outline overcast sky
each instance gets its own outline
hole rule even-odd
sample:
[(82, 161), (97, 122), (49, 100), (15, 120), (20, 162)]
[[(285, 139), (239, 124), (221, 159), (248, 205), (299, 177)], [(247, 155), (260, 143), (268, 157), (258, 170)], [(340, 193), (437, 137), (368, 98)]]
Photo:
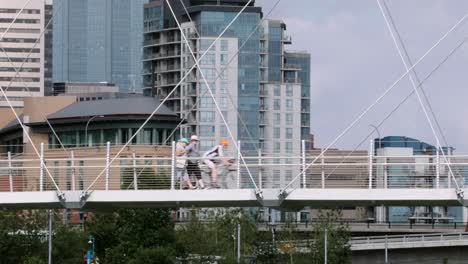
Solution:
[[(398, 54), (375, 0), (282, 0), (270, 17), (284, 20), (287, 25), (287, 32), (293, 39), (292, 50), (305, 50), (311, 53), (311, 111), (312, 133), (316, 135), (316, 147), (324, 147), (339, 134), (406, 71)], [(449, 144), (456, 148), (458, 153), (468, 153), (468, 88), (468, 73), (467, 69), (468, 43), (460, 49), (433, 75), (423, 85)], [(459, 20), (468, 12), (468, 0), (387, 0), (388, 6), (404, 42), (413, 61), (417, 61), (432, 46)], [(379, 130), (382, 136), (399, 135), (417, 138), (432, 144), (436, 142), (416, 96), (412, 96)], [(354, 148), (369, 133), (373, 130), (370, 125), (376, 125), (413, 89), (408, 78), (404, 78), (389, 95), (335, 146), (339, 148)], [(415, 67), (422, 79), (447, 56), (449, 52), (468, 35), (468, 21), (465, 22), (419, 64)], [(256, 5), (263, 6), (265, 15), (277, 0), (257, 0)], [(368, 148), (369, 144), (367, 141), (362, 148)]]

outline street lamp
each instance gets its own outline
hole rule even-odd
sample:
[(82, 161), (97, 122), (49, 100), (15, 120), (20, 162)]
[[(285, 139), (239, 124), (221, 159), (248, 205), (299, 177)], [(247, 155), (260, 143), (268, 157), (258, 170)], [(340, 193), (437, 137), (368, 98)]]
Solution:
[(381, 145), (381, 137), (378, 127), (374, 125), (370, 124), (369, 126), (373, 128), (375, 128), (373, 129), (377, 132), (379, 139), (379, 150), (382, 146)]
[(85, 142), (86, 142), (85, 144), (89, 146), (88, 137), (88, 127), (91, 121), (94, 119), (100, 117), (98, 118), (102, 118), (105, 116), (103, 115), (94, 115), (96, 116), (92, 116), (87, 122), (85, 129)]

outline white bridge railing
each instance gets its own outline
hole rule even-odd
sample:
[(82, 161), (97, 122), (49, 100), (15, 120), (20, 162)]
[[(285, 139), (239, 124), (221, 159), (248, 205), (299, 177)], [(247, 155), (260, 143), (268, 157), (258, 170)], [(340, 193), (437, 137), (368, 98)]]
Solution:
[[(179, 181), (176, 177), (175, 156), (169, 147), (147, 146), (141, 150), (130, 149), (124, 152), (111, 163), (111, 159), (119, 147), (103, 147), (91, 153), (87, 148), (70, 149), (69, 152), (44, 150), (42, 143), (41, 158), (31, 154), (17, 154), (7, 153), (0, 155), (0, 192), (40, 191), (55, 190), (52, 177), (62, 191), (73, 190), (133, 190), (180, 189)], [(464, 186), (465, 177), (468, 173), (468, 156), (450, 156), (447, 162), (436, 155), (404, 156), (324, 156), (317, 158), (304, 152), (289, 156), (243, 156), (256, 185), (261, 189), (273, 189), (282, 188), (299, 175), (292, 186), (296, 188), (363, 188), (378, 189), (403, 188), (455, 188), (454, 179), (459, 186)], [(253, 184), (245, 165), (238, 160), (236, 154), (227, 158), (232, 159), (233, 166), (219, 166), (221, 188), (232, 189), (253, 188)], [(211, 180), (210, 173), (204, 163), (202, 158), (198, 158), (204, 182), (208, 185)], [(449, 165), (455, 175), (449, 178)], [(310, 166), (307, 165), (316, 159), (315, 163)]]

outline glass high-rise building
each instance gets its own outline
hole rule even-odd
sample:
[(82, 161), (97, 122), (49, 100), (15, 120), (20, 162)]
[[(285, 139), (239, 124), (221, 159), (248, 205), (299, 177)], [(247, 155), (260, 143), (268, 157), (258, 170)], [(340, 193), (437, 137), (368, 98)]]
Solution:
[[(201, 149), (205, 150), (216, 144), (220, 138), (230, 138), (228, 131), (202, 77), (206, 78), (209, 85), (235, 139), (241, 140), (241, 152), (256, 156), (260, 149), (262, 154), (270, 156), (287, 157), (300, 156), (301, 146), (301, 139), (309, 141), (310, 125), (309, 117), (310, 73), (310, 54), (303, 52), (287, 52), (285, 46), (292, 43), (291, 37), (285, 35), (286, 25), (280, 20), (262, 20), (263, 16), (262, 9), (252, 2), (213, 46), (209, 49), (212, 43), (235, 17), (248, 1), (244, 0), (193, 0), (171, 1), (171, 5), (197, 59), (206, 54), (200, 62), (200, 69), (189, 71), (194, 61), (166, 2), (158, 0), (153, 0), (145, 5), (144, 28), (144, 74), (143, 79), (145, 95), (156, 95), (163, 99), (176, 87), (183, 75), (189, 75), (169, 98), (166, 104), (187, 120), (181, 127), (181, 136), (199, 135)], [(277, 167), (266, 174), (274, 176), (263, 180), (263, 187), (277, 187), (289, 181), (299, 172), (299, 168)], [(291, 162), (291, 160), (279, 159), (273, 161), (278, 163)]]
[(61, 0), (54, 0), (53, 5), (56, 13), (53, 23), (53, 82), (106, 82), (113, 83), (120, 87), (120, 91), (124, 92), (141, 91), (142, 85), (142, 66), (141, 62), (143, 55), (143, 7), (147, 0)]

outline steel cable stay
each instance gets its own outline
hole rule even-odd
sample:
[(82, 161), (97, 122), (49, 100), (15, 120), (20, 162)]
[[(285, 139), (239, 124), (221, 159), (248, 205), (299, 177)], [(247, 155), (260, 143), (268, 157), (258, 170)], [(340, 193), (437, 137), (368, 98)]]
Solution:
[[(40, 34), (38, 38), (19, 67), (16, 67), (8, 55), (3, 46), (0, 45), (0, 48), (8, 59), (8, 61), (15, 70), (15, 74), (14, 77), (20, 78), (24, 86), (28, 91), (30, 96), (33, 97), (32, 93), (28, 86), (21, 75), (20, 72), (24, 65), (31, 55), (33, 50), (37, 46), (44, 35), (46, 30), (48, 29), (52, 22), (54, 17), (63, 6), (63, 2), (60, 2), (60, 6), (55, 10), (50, 19)], [(47, 118), (41, 110), (39, 113), (43, 119), (44, 119), (51, 130), (54, 136), (67, 156), (70, 156), (70, 153), (66, 149), (61, 140), (58, 136), (55, 130)], [(4, 90), (7, 91), (14, 81), (12, 79)], [(0, 39), (3, 39), (3, 35)]]
[[(422, 95), (427, 104), (427, 106), (430, 112), (434, 118), (434, 121), (441, 136), (444, 143), (446, 147), (450, 146), (438, 119), (434, 111), (428, 96), (427, 95), (422, 85), (420, 90)], [(409, 64), (413, 64), (412, 60), (406, 48), (402, 38), (400, 34), (389, 9), (385, 1), (383, 1), (383, 5), (387, 11), (388, 16), (391, 23), (395, 31), (397, 37), (405, 54)], [(420, 77), (419, 79), (419, 74), (414, 69), (413, 73), (416, 80), (419, 85), (421, 82)], [(459, 174), (459, 169), (455, 167), (455, 172)]]
[[(402, 80), (411, 72), (411, 70), (421, 63), (435, 48), (439, 46), (442, 41), (461, 24), (463, 23), (468, 16), (468, 13), (464, 13), (466, 14), (440, 38), (429, 50), (416, 61), (416, 63), (412, 66), (404, 73), (388, 88), (384, 92), (381, 96), (380, 96), (368, 107), (352, 122), (331, 142), (327, 146), (312, 162), (308, 163), (302, 171), (298, 174), (280, 191), (280, 195), (283, 196), (287, 194), (286, 192), (289, 187), (314, 164), (317, 160), (323, 156), (325, 152), (329, 150), (335, 143), (345, 135), (371, 110), (385, 97), (386, 97), (391, 90)], [(297, 188), (293, 188), (294, 191)]]
[[(386, 10), (388, 15), (389, 20), (392, 26), (404, 52), (409, 64), (413, 64), (412, 60), (406, 48), (402, 38), (396, 25), (389, 9), (388, 6), (384, 0), (382, 3)], [(434, 117), (434, 121), (435, 121), (440, 134), (441, 135), (445, 145), (449, 146), (447, 139), (444, 134), (441, 126), (438, 120), (436, 117), (435, 113), (428, 97), (422, 85), (420, 91), (424, 98), (431, 113)], [(415, 78), (418, 85), (422, 83), (417, 72), (414, 68), (413, 73)]]
[[(439, 138), (425, 105), (422, 100), (419, 90), (412, 75), (408, 74), (410, 81), (418, 99), (418, 101), (424, 113), (426, 119), (437, 144), (438, 151), (441, 151), (443, 157), (445, 161), (448, 165), (447, 166), (449, 170), (451, 176), (456, 186), (456, 190), (458, 195), (463, 199), (463, 192), (455, 178), (454, 174), (452, 170), (452, 166), (449, 163), (445, 151), (441, 146)], [(406, 70), (410, 72), (409, 66), (406, 61), (401, 49), (400, 48), (397, 40), (393, 32), (391, 25), (386, 16), (382, 6), (379, 0), (376, 0), (379, 6), (381, 12), (386, 24), (396, 48)], [(414, 71), (414, 67), (412, 67), (411, 71)], [(436, 119), (436, 117), (434, 114), (433, 118)]]
[[(63, 194), (60, 189), (45, 163), (43, 158), (41, 158), (41, 155), (38, 150), (25, 127), (11, 103), (3, 87), (4, 86), (0, 86), (0, 90), (8, 105), (12, 111), (15, 117), (18, 122), (31, 145), (34, 151), (40, 160), (41, 164), (40, 164), (44, 169), (52, 182), (58, 193), (58, 196), (63, 199)], [(28, 0), (26, 3), (18, 13), (2, 35), (0, 39), (3, 39), (8, 32), (16, 21), (16, 20), (23, 11), (24, 9), (31, 0)], [(28, 55), (23, 62), (21, 66), (22, 67), (32, 52), (33, 48), (31, 48)], [(41, 32), (39, 40), (45, 32), (45, 27)], [(38, 45), (36, 40), (36, 42), (34, 46)], [(52, 16), (50, 20), (52, 22)], [(18, 74), (19, 69), (16, 73)], [(12, 80), (9, 85), (10, 87)], [(39, 187), (42, 188), (42, 186)]]
[[(432, 69), (430, 73), (426, 75), (424, 79), (421, 80), (419, 87), (423, 88), (423, 84), (437, 71), (438, 71), (441, 66), (457, 51), (468, 41), (468, 37), (465, 37), (456, 47), (452, 49), (448, 55), (440, 62), (438, 64), (434, 69)], [(376, 128), (379, 128), (407, 101), (415, 92), (414, 90), (411, 90), (407, 96), (394, 108), (376, 125)], [(356, 147), (339, 162), (341, 164), (363, 145), (374, 133), (374, 130), (372, 130)], [(328, 178), (332, 174), (333, 174), (338, 167), (338, 165), (325, 177)]]
[[(217, 81), (227, 69), (250, 39), (257, 31), (262, 24), (270, 15), (282, 0), (277, 0), (276, 2), (266, 15), (263, 16), (263, 17), (254, 29), (249, 35), (245, 41), (240, 46), (237, 51), (230, 59), (224, 67), (223, 66), (220, 72), (216, 67), (215, 69), (217, 75), (214, 81)], [(248, 129), (242, 117), (238, 111), (231, 94), (227, 89), (225, 94), (227, 94), (230, 102), (236, 111), (238, 117), (241, 122), (243, 127), (245, 128), (249, 138), (251, 139), (251, 142), (255, 142), (252, 135)], [(189, 114), (189, 112), (193, 111), (198, 104), (200, 98), (204, 96), (209, 92), (206, 89), (201, 96), (197, 96), (195, 103), (185, 116), (173, 131), (172, 131), (168, 137), (169, 138), (174, 134), (187, 118)], [(259, 148), (255, 145), (257, 153), (259, 152)], [(165, 140), (164, 144), (167, 144), (168, 139)], [(198, 33), (197, 31), (197, 35), (200, 36)]]
[[(180, 80), (177, 84), (167, 95), (138, 129), (135, 134), (130, 137), (126, 144), (124, 144), (114, 157), (109, 161), (109, 166), (117, 159), (122, 152), (132, 141), (157, 112), (184, 81), (188, 76), (192, 70), (196, 68), (196, 65), (193, 65), (185, 74)], [(237, 19), (239, 17), (252, 1), (253, 0), (249, 0), (246, 4), (220, 34), (215, 40), (200, 57), (197, 62), (201, 61), (208, 52), (224, 34)], [(103, 175), (106, 170), (105, 168), (98, 174), (93, 182), (82, 192), (81, 197), (82, 199), (88, 195), (88, 192), (91, 188), (99, 179)]]
[(168, 0), (165, 0), (178, 26), (182, 36), (186, 44), (191, 55), (195, 62), (195, 64), (198, 69), (203, 80), (213, 100), (217, 110), (219, 113), (226, 127), (226, 129), (230, 136), (233, 141), (233, 144), (238, 152), (238, 154), (245, 167), (254, 186), (256, 191), (256, 194), (261, 195), (261, 191), (258, 187), (248, 167), (240, 150), (240, 146), (238, 145), (234, 136), (231, 130), (228, 125), (226, 120), (212, 91), (211, 87), (207, 81), (201, 68), (192, 49), (178, 20), (175, 14), (171, 5)]

